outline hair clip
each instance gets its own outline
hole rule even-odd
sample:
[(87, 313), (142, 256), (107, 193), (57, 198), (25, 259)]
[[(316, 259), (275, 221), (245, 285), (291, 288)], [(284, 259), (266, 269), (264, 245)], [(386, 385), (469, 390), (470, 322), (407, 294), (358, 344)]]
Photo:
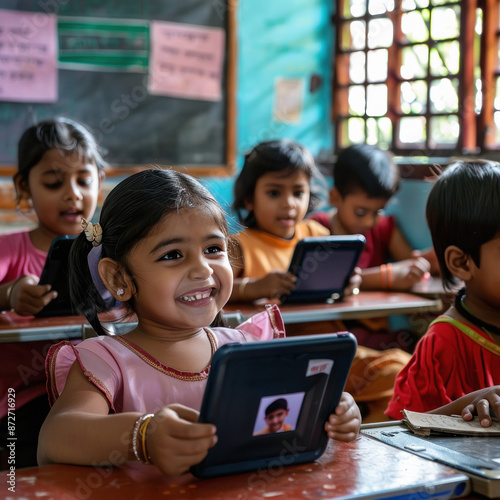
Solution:
[(102, 229), (99, 223), (94, 224), (88, 221), (84, 218), (82, 218), (81, 225), (88, 241), (92, 242), (92, 246), (96, 247), (100, 245), (102, 241)]

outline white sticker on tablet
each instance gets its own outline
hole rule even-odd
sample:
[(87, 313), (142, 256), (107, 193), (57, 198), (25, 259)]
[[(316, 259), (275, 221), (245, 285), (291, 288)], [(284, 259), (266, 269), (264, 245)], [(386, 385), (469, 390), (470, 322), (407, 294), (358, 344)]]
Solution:
[(333, 364), (333, 360), (329, 359), (314, 359), (309, 361), (308, 367), (307, 369), (306, 376), (316, 375), (321, 373), (330, 374)]

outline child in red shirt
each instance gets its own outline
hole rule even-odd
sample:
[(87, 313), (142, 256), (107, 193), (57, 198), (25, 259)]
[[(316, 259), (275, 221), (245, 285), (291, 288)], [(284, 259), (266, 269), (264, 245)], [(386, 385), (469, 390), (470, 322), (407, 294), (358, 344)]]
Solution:
[(389, 155), (375, 146), (362, 144), (351, 146), (343, 150), (339, 155), (333, 170), (334, 185), (329, 194), (331, 204), (334, 208), (328, 212), (318, 212), (308, 217), (321, 223), (333, 234), (342, 235), (363, 234), (367, 240), (358, 264), (362, 271), (362, 289), (375, 290), (385, 289), (406, 290), (422, 279), (430, 269), (430, 263), (427, 259), (433, 260), (433, 251), (415, 253), (397, 225), (393, 216), (385, 216), (381, 214), (388, 201), (398, 191), (400, 180), (399, 171)]
[(432, 323), (426, 334), (420, 340), (410, 361), (397, 377), (394, 392), (386, 414), (395, 419), (401, 418), (401, 410), (405, 409), (423, 412), (436, 409), (472, 392), (500, 384), (500, 213), (499, 208), (500, 178), (500, 164), (492, 161), (476, 160), (471, 162), (459, 161), (446, 168), (437, 181), (429, 195), (426, 212), (433, 243), (443, 278), (444, 288), (450, 290), (463, 280), (465, 287), (456, 294), (454, 305)]

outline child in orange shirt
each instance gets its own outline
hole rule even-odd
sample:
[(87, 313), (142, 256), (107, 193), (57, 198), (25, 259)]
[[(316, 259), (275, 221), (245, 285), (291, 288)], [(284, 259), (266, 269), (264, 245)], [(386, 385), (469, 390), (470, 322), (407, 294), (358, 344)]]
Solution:
[[(330, 233), (317, 222), (305, 219), (306, 214), (316, 205), (316, 195), (310, 191), (310, 182), (315, 168), (314, 157), (305, 147), (291, 140), (284, 139), (277, 141), (271, 141), (260, 143), (246, 156), (244, 165), (235, 183), (233, 206), (241, 222), (246, 228), (237, 235), (233, 266), (235, 280), (231, 300), (235, 301), (260, 299), (264, 297), (277, 298), (292, 291), (295, 285), (296, 278), (287, 271), (297, 242), (306, 237), (313, 236), (325, 236)], [(359, 285), (359, 279), (355, 284)]]
[[(287, 271), (296, 243), (306, 236), (328, 235), (329, 231), (318, 223), (304, 218), (314, 206), (316, 197), (309, 187), (315, 168), (314, 156), (303, 146), (289, 138), (259, 143), (245, 158), (244, 164), (235, 184), (234, 207), (239, 216), (241, 223), (248, 227), (235, 236), (235, 247), (232, 265), (235, 278), (231, 301), (251, 301), (263, 298), (276, 298), (289, 293), (294, 287), (295, 277)], [(358, 348), (346, 386), (364, 413), (364, 421), (388, 420), (383, 413), (392, 394), (395, 377), (411, 356), (398, 349), (391, 349), (381, 352), (363, 347)], [(329, 322), (324, 332), (347, 330), (341, 322)], [(311, 331), (316, 325), (300, 324), (297, 333), (317, 333)], [(359, 275), (355, 274), (346, 293), (352, 293), (352, 288), (359, 286)], [(286, 330), (291, 333), (295, 325), (289, 325)]]

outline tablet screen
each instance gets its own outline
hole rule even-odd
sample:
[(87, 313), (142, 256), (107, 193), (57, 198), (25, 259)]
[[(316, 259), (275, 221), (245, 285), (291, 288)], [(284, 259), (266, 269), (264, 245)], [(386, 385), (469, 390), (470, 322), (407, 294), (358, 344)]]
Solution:
[(324, 247), (318, 246), (317, 248), (309, 249), (304, 252), (300, 268), (297, 274), (297, 281), (295, 290), (307, 289), (312, 291), (321, 290), (343, 290), (348, 272), (354, 267), (357, 262), (359, 253), (357, 248), (332, 250)]
[(215, 352), (200, 414), (200, 421), (213, 423), (217, 428), (218, 443), (210, 450), (206, 459), (191, 471), (201, 477), (240, 472), (274, 464), (289, 464), (315, 460), (322, 454), (328, 440), (323, 426), (339, 401), (356, 348), (356, 340), (350, 333), (334, 335), (308, 336), (266, 341), (223, 345)]
[(281, 302), (331, 302), (341, 300), (345, 289), (362, 252), (365, 242), (364, 236), (360, 235), (336, 236), (306, 237), (297, 244), (288, 270), (297, 277), (296, 286), (290, 294), (281, 296)]

